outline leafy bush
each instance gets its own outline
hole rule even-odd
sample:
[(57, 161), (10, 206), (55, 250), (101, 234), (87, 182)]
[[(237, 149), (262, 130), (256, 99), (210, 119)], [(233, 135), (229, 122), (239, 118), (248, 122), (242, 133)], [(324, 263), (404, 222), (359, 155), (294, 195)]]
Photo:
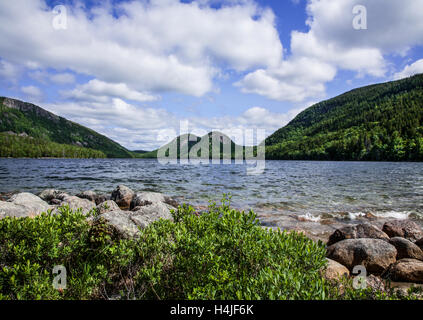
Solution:
[[(84, 215), (80, 210), (73, 212), (67, 207), (60, 208), (61, 214), (45, 213), (37, 217), (19, 219), (6, 217), (0, 221), (0, 299), (230, 299), (392, 299), (398, 296), (370, 290), (353, 290), (350, 279), (341, 284), (328, 282), (321, 277), (320, 271), (325, 265), (325, 246), (321, 243), (316, 243), (300, 234), (268, 230), (260, 227), (253, 211), (246, 213), (230, 209), (229, 199), (224, 199), (221, 206), (210, 205), (208, 212), (196, 213), (192, 207), (184, 205), (173, 213), (173, 221), (160, 220), (141, 231), (140, 237), (135, 240), (123, 239), (100, 219), (92, 222), (97, 213), (94, 209), (90, 214)], [(67, 269), (67, 288), (62, 290), (53, 289), (53, 267), (62, 264)]]
[(137, 277), (138, 282), (145, 285), (145, 298), (177, 299), (325, 299), (325, 283), (318, 272), (325, 265), (325, 248), (302, 235), (294, 233), (290, 234), (271, 231), (260, 227), (254, 212), (244, 213), (231, 209), (225, 200), (220, 208), (212, 204), (207, 212), (199, 216), (195, 215), (193, 209), (187, 206), (180, 207), (174, 214), (175, 223), (168, 221), (160, 221), (143, 233), (138, 249), (145, 262)]

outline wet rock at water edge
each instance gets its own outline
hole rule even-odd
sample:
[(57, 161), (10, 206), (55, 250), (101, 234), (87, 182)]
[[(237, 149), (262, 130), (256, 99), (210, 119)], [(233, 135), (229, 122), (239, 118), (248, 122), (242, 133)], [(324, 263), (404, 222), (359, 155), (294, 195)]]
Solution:
[(40, 193), (38, 195), (40, 198), (47, 202), (51, 202), (52, 200), (57, 199), (57, 198), (60, 194), (64, 194), (64, 192), (56, 189), (48, 189), (44, 190)]
[(351, 272), (356, 265), (364, 265), (368, 273), (376, 274), (376, 275), (380, 274), (393, 263), (396, 261), (397, 251), (395, 247), (386, 241), (379, 239), (346, 239), (332, 245), (327, 248), (327, 257), (340, 263), (345, 266), (346, 266)]
[(365, 223), (352, 226), (347, 226), (336, 230), (329, 238), (327, 245), (329, 246), (343, 240), (348, 239), (357, 239), (364, 238), (379, 239), (387, 241), (389, 240), (389, 236), (387, 234), (376, 227), (368, 223)]
[(84, 191), (76, 195), (78, 197), (82, 199), (86, 199), (91, 201), (95, 203), (98, 196), (95, 191), (90, 190), (86, 190), (88, 191)]
[(129, 209), (135, 194), (131, 189), (123, 185), (119, 185), (112, 193), (111, 198), (111, 200), (115, 201), (121, 209)]
[(382, 230), (391, 238), (396, 237), (400, 237), (405, 238), (411, 241), (415, 241), (419, 239), (423, 238), (423, 232), (419, 225), (412, 221), (408, 220), (392, 220), (394, 221), (389, 221), (385, 223)]
[(102, 195), (100, 195), (93, 191), (89, 190), (78, 194), (76, 196), (83, 199), (87, 199), (91, 201), (95, 202), (96, 205), (98, 205), (108, 200), (110, 200), (110, 196)]

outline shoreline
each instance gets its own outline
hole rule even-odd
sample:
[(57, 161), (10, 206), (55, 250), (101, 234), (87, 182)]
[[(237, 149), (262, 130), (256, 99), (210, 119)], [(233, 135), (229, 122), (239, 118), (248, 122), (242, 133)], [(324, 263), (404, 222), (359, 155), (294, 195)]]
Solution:
[[(423, 221), (408, 217), (402, 218), (376, 216), (370, 213), (359, 215), (354, 219), (338, 216), (328, 214), (330, 217), (317, 217), (311, 216), (309, 218), (306, 210), (303, 214), (298, 214), (291, 212), (262, 210), (256, 207), (242, 207), (231, 204), (231, 207), (237, 210), (246, 212), (253, 210), (262, 227), (277, 230), (292, 232), (292, 231), (301, 232), (314, 241), (318, 241), (327, 242), (332, 233), (341, 228), (365, 223), (369, 223), (381, 229), (386, 222), (397, 220), (405, 220), (416, 221), (423, 226)], [(71, 197), (96, 202), (95, 197), (99, 197), (105, 201), (111, 200), (112, 196), (109, 194), (100, 193), (90, 190), (82, 191), (78, 193), (69, 193), (65, 190), (58, 190), (49, 188), (37, 193), (26, 191), (20, 191), (16, 190), (9, 192), (0, 192), (0, 201), (4, 202), (9, 200), (15, 195), (22, 193), (29, 193), (37, 197), (45, 191), (54, 190), (59, 193), (65, 194)], [(176, 209), (178, 205), (188, 204), (192, 206), (196, 212), (203, 212), (208, 210), (208, 204), (205, 202), (201, 204), (192, 204), (188, 201), (182, 201), (183, 197), (178, 196), (172, 197), (162, 194), (171, 202)], [(156, 192), (146, 191), (139, 191), (143, 193), (161, 194)], [(94, 194), (94, 196), (85, 196), (83, 193)]]

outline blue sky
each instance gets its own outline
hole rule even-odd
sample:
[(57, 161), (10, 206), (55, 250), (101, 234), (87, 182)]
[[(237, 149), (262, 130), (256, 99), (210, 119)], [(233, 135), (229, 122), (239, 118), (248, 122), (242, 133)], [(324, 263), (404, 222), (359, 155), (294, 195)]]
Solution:
[[(213, 129), (236, 135), (242, 130), (265, 129), (267, 136), (286, 124), (301, 111), (312, 104), (360, 86), (397, 79), (423, 72), (423, 2), (412, 0), (281, 0), (277, 1), (225, 0), (180, 1), (176, 0), (96, 1), (17, 0), (0, 2), (0, 95), (12, 97), (35, 103), (55, 113), (97, 130), (131, 149), (155, 149), (180, 133), (180, 122), (189, 123), (188, 130), (200, 135)], [(352, 10), (359, 6), (359, 13)]]

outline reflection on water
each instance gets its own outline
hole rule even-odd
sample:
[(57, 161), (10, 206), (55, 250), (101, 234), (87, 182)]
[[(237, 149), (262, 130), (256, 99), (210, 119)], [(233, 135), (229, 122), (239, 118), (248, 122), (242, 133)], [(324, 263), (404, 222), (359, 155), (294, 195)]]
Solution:
[(267, 161), (263, 174), (256, 176), (246, 175), (246, 166), (238, 165), (161, 165), (155, 160), (131, 159), (92, 159), (75, 160), (53, 159), (0, 159), (0, 192), (21, 191), (38, 192), (46, 188), (57, 188), (72, 193), (90, 189), (108, 194), (119, 184), (124, 184), (137, 191), (144, 190), (161, 192), (196, 205), (205, 205), (210, 200), (219, 201), (223, 193), (232, 193), (232, 204), (238, 208), (247, 209), (252, 208), (264, 217), (280, 218), (294, 215), (308, 221), (316, 221), (334, 216), (355, 219), (366, 216), (399, 218), (410, 216), (414, 218), (423, 217), (423, 163), (322, 162), (294, 161)]

